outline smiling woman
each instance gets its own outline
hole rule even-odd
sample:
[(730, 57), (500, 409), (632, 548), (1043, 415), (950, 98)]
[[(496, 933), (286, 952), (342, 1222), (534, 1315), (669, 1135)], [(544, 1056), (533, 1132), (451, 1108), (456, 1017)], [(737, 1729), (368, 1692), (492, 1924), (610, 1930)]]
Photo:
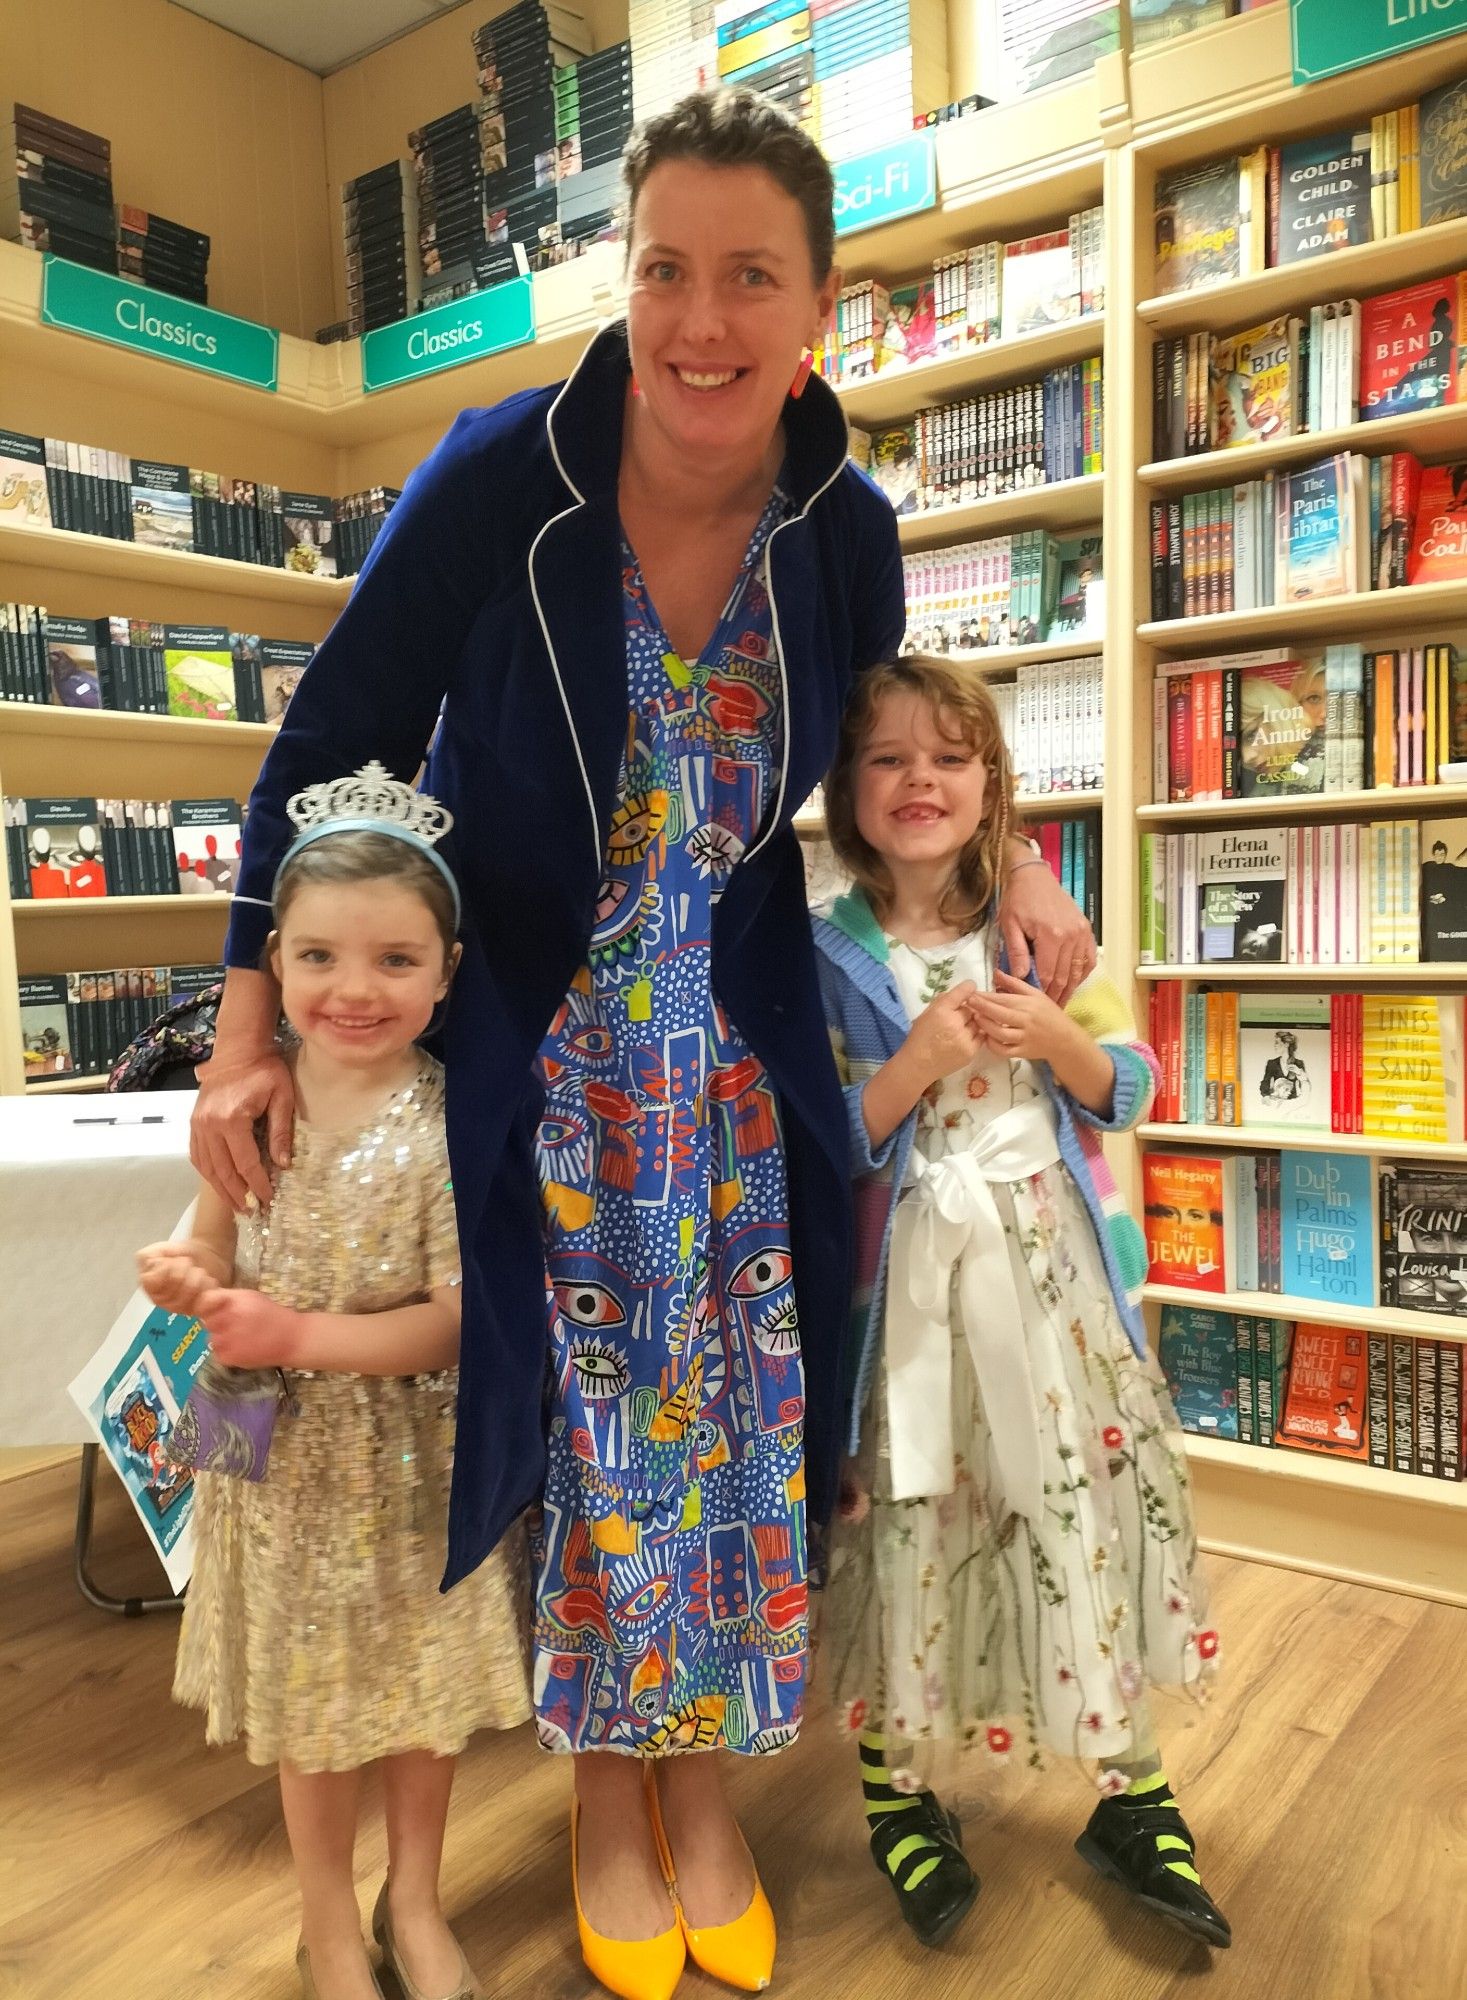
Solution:
[[(270, 1049), (279, 993), (258, 965), (290, 791), (376, 757), (408, 777), (433, 738), (425, 784), (452, 809), (464, 952), (444, 1024), (449, 1140), (464, 1260), (462, 1359), (447, 1584), (473, 1572), (520, 1513), (537, 1503), (534, 1696), (542, 1743), (576, 1758), (576, 1880), (582, 1952), (599, 1979), (632, 2000), (666, 2000), (689, 1952), (716, 1976), (752, 1990), (768, 1982), (776, 1943), (768, 1903), (705, 1749), (762, 1757), (792, 1742), (802, 1718), (808, 1650), (806, 1505), (824, 1522), (833, 1506), (851, 1230), (844, 1105), (823, 1022), (793, 814), (827, 769), (852, 683), (899, 647), (906, 617), (895, 521), (888, 504), (848, 461), (846, 422), (809, 358), (836, 295), (830, 169), (812, 140), (766, 99), (737, 89), (690, 97), (633, 138), (626, 161), (630, 216), (627, 318), (593, 340), (568, 383), (465, 414), (411, 481), (292, 702), (251, 804), (217, 1045), (195, 1115), (195, 1159), (232, 1201), (267, 1186), (252, 1131), (265, 1116), (273, 1150), (289, 1144), (290, 1082)], [(1089, 965), (1089, 930), (1043, 868), (1016, 873), (1011, 914), (1061, 991)]]

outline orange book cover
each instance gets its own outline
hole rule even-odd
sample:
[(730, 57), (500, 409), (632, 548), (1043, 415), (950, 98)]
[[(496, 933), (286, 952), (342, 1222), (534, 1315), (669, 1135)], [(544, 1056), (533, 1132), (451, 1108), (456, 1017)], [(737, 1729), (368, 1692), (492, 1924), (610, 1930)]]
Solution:
[(1367, 1459), (1368, 1340), (1363, 1331), (1299, 1321), (1295, 1329), (1284, 1409), (1277, 1431), (1279, 1443), (1361, 1461)]
[(1375, 789), (1393, 789), (1395, 777), (1395, 718), (1396, 708), (1394, 688), (1395, 656), (1392, 652), (1374, 655), (1375, 678), (1373, 779)]
[(1147, 1153), (1143, 1161), (1144, 1222), (1151, 1282), (1219, 1293), (1226, 1290), (1224, 1243), (1224, 1162), (1212, 1156)]

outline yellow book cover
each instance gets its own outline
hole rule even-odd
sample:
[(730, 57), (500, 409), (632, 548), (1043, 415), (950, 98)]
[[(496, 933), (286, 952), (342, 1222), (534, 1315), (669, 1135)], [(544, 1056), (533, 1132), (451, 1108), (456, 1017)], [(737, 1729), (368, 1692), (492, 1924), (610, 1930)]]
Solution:
[(1365, 1136), (1443, 1142), (1450, 1136), (1447, 1032), (1451, 1024), (1441, 1011), (1455, 1003), (1430, 996), (1365, 996), (1362, 1005), (1362, 1119)]

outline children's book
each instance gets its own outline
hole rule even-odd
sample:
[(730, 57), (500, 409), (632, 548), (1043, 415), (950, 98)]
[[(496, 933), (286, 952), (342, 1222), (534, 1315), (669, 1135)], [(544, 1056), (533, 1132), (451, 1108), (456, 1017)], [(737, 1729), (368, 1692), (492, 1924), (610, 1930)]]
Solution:
[(1295, 1327), (1283, 1412), (1278, 1425), (1278, 1443), (1359, 1460), (1368, 1456), (1366, 1409), (1368, 1390), (1367, 1336), (1361, 1331), (1300, 1321)]
[(1159, 1348), (1160, 1361), (1182, 1428), (1192, 1433), (1232, 1440), (1238, 1439), (1238, 1392), (1235, 1321), (1232, 1315), (1199, 1308), (1167, 1305), (1162, 1308)]
[(1364, 1156), (1284, 1149), (1281, 1157), (1282, 1289), (1285, 1294), (1335, 1305), (1369, 1308), (1377, 1302), (1370, 1159)]

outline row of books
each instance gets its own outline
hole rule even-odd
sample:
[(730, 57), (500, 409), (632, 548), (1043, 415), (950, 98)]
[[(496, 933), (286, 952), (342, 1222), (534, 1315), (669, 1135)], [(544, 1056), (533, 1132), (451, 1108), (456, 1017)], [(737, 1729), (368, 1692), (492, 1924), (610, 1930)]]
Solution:
[(1406, 107), (1379, 115), (1367, 129), (1336, 130), (1163, 175), (1157, 184), (1154, 214), (1157, 290), (1167, 293), (1245, 277), (1273, 266), (1297, 264), (1338, 249), (1414, 230), (1467, 213), (1467, 164), (1455, 137), (1467, 108), (1467, 83), (1453, 80)]
[(349, 334), (358, 335), (406, 316), (418, 274), (409, 270), (407, 239), (411, 185), (400, 160), (395, 159), (343, 183), (341, 194)]
[(1066, 228), (1011, 243), (986, 242), (935, 260), (931, 274), (895, 287), (867, 279), (842, 290), (816, 351), (816, 367), (832, 383), (856, 381), (896, 368), (973, 351), (999, 339), (1013, 340), (1105, 309), (1105, 240), (1103, 208), (1094, 208), (1071, 216)]
[(1431, 787), (1467, 774), (1467, 661), (1449, 641), (1375, 652), (1347, 642), (1301, 653), (1280, 647), (1169, 664), (1158, 668), (1153, 687), (1153, 798), (1174, 803)]
[(1462, 995), (1255, 993), (1213, 988), (1185, 992), (1174, 982), (1155, 984), (1150, 997), (1148, 1033), (1162, 1072), (1153, 1113), (1160, 1122), (1272, 1133), (1332, 1133), (1394, 1141), (1467, 1142), (1463, 1073), (1464, 1028)]
[(868, 468), (899, 516), (1086, 476), (1103, 470), (1103, 401), (1101, 361), (1097, 358), (1055, 369), (1038, 380), (993, 393), (920, 409), (912, 421), (863, 436), (852, 431), (852, 456)]
[(0, 699), (37, 705), (112, 710), (216, 721), (279, 722), (314, 652), (313, 644), (236, 631), (222, 626), (176, 625), (118, 615), (74, 619), (50, 614), (42, 607), (0, 603)]
[(235, 799), (130, 800), (89, 798), (6, 798), (2, 800), (10, 894), (13, 900), (65, 900), (122, 895), (231, 895), (236, 884), (244, 811)]
[(234, 479), (182, 465), (130, 458), (110, 449), (0, 430), (0, 483), (8, 497), (6, 517), (14, 526), (62, 529), (161, 548), (190, 552), (327, 577), (356, 573), (401, 491), (378, 486), (340, 497), (286, 491), (265, 482)]
[(1194, 1434), (1260, 1446), (1303, 1449), (1367, 1463), (1376, 1469), (1461, 1481), (1467, 1468), (1463, 1453), (1462, 1344), (1168, 1304), (1161, 1315), (1159, 1358), (1183, 1429)]
[(1013, 681), (989, 685), (999, 711), (1017, 790), (1028, 798), (1101, 790), (1104, 780), (1103, 667), (1099, 655), (1019, 666)]
[(1368, 1157), (1286, 1147), (1268, 1152), (1145, 1152), (1142, 1163), (1144, 1220), (1151, 1283), (1203, 1292), (1264, 1292), (1340, 1307), (1374, 1306), (1377, 1286), (1371, 1163)]
[(1100, 534), (1059, 538), (1041, 529), (914, 553), (903, 558), (907, 611), (907, 648), (912, 651), (949, 653), (1062, 641), (1079, 643), (1104, 637), (1103, 543)]
[(1101, 817), (1099, 811), (1084, 811), (1061, 820), (1037, 820), (1026, 815), (1023, 824), (1024, 833), (1038, 842), (1041, 855), (1062, 887), (1072, 897), (1091, 925), (1097, 944), (1103, 939), (1101, 884)]
[(1398, 820), (1142, 834), (1140, 846), (1140, 951), (1142, 964), (1284, 964), (1322, 967), (1467, 962), (1467, 819)]
[(14, 180), (0, 178), (0, 233), (21, 244), (200, 303), (207, 303), (208, 235), (129, 203), (114, 205), (110, 140), (16, 101), (12, 113)]
[(224, 968), (216, 963), (173, 966), (165, 965), (25, 975), (18, 980), (18, 993), (25, 1082), (31, 1084), (66, 1075), (106, 1075), (129, 1044), (167, 1009), (204, 992), (224, 978)]
[(1143, 1157), (1144, 1217), (1151, 1283), (1205, 1293), (1256, 1291), (1349, 1309), (1381, 1307), (1459, 1318), (1467, 1301), (1467, 1168), (1386, 1160), (1374, 1171), (1369, 1157), (1285, 1147), (1276, 1152), (1147, 1152)]

